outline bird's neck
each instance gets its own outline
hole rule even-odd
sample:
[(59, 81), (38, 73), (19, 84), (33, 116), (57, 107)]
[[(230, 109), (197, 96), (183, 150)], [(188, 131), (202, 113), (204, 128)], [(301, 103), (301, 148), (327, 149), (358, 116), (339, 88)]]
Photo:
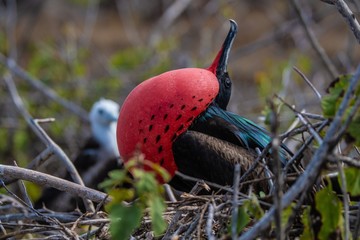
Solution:
[(99, 143), (104, 150), (112, 157), (119, 157), (119, 154), (116, 141), (116, 124), (115, 122), (108, 125), (93, 125), (92, 128), (93, 133), (95, 138)]

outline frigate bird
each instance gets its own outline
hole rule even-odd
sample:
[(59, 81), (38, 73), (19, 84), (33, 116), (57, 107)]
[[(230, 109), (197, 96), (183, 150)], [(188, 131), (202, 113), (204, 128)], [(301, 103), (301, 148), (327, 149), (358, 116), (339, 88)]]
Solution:
[[(271, 137), (267, 131), (250, 120), (226, 110), (231, 94), (231, 80), (227, 71), (227, 66), (230, 50), (237, 31), (237, 24), (231, 20), (229, 32), (221, 48), (211, 66), (205, 69), (199, 68), (187, 68), (169, 71), (144, 81), (131, 91), (125, 100), (121, 109), (117, 127), (117, 138), (119, 150), (124, 161), (128, 161), (138, 149), (144, 154), (145, 158), (164, 167), (170, 174), (172, 178), (170, 184), (178, 190), (189, 191), (194, 184), (178, 178), (175, 174), (177, 170), (187, 175), (223, 185), (232, 185), (234, 168), (236, 163), (240, 164), (243, 172), (249, 169), (256, 156), (256, 149), (263, 150), (271, 141)], [(281, 144), (279, 152), (281, 161), (285, 164), (291, 153), (285, 145)], [(258, 168), (253, 173), (253, 178), (264, 177), (263, 169)], [(159, 175), (159, 181), (163, 181)]]

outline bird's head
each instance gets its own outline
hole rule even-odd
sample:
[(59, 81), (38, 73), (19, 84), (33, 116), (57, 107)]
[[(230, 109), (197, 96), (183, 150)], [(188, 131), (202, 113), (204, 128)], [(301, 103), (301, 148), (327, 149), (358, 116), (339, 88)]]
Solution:
[(111, 100), (105, 99), (101, 99), (95, 103), (92, 108), (89, 115), (90, 121), (92, 126), (93, 125), (107, 126), (112, 123), (117, 121), (119, 114), (119, 105), (115, 102)]
[(208, 69), (210, 71), (215, 74), (219, 82), (220, 87), (219, 92), (214, 102), (221, 108), (225, 110), (230, 100), (232, 83), (227, 70), (229, 55), (232, 45), (237, 33), (237, 25), (234, 20), (230, 20), (230, 29), (226, 38), (221, 48), (213, 62)]

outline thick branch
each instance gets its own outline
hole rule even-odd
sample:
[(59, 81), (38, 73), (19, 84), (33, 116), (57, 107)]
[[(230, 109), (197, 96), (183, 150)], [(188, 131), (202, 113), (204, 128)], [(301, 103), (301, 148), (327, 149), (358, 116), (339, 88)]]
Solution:
[[(43, 173), (32, 170), (27, 169), (14, 166), (9, 166), (0, 164), (0, 178), (2, 179), (6, 177), (8, 179), (20, 179), (32, 182), (43, 186), (52, 187), (57, 189), (61, 191), (64, 191), (82, 198), (90, 199), (90, 200), (95, 202), (99, 202), (104, 201), (102, 200), (108, 196), (106, 194), (96, 190), (59, 178)], [(108, 202), (112, 199), (107, 198), (106, 202)]]

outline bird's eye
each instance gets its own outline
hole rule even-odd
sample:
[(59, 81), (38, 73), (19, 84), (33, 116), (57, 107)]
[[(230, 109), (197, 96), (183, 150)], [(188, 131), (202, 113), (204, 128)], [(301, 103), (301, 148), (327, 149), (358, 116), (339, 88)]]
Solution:
[(231, 82), (230, 78), (226, 77), (225, 82), (225, 86), (226, 88), (230, 88), (231, 86)]
[(98, 112), (101, 116), (104, 112), (104, 110), (103, 109), (99, 109)]

